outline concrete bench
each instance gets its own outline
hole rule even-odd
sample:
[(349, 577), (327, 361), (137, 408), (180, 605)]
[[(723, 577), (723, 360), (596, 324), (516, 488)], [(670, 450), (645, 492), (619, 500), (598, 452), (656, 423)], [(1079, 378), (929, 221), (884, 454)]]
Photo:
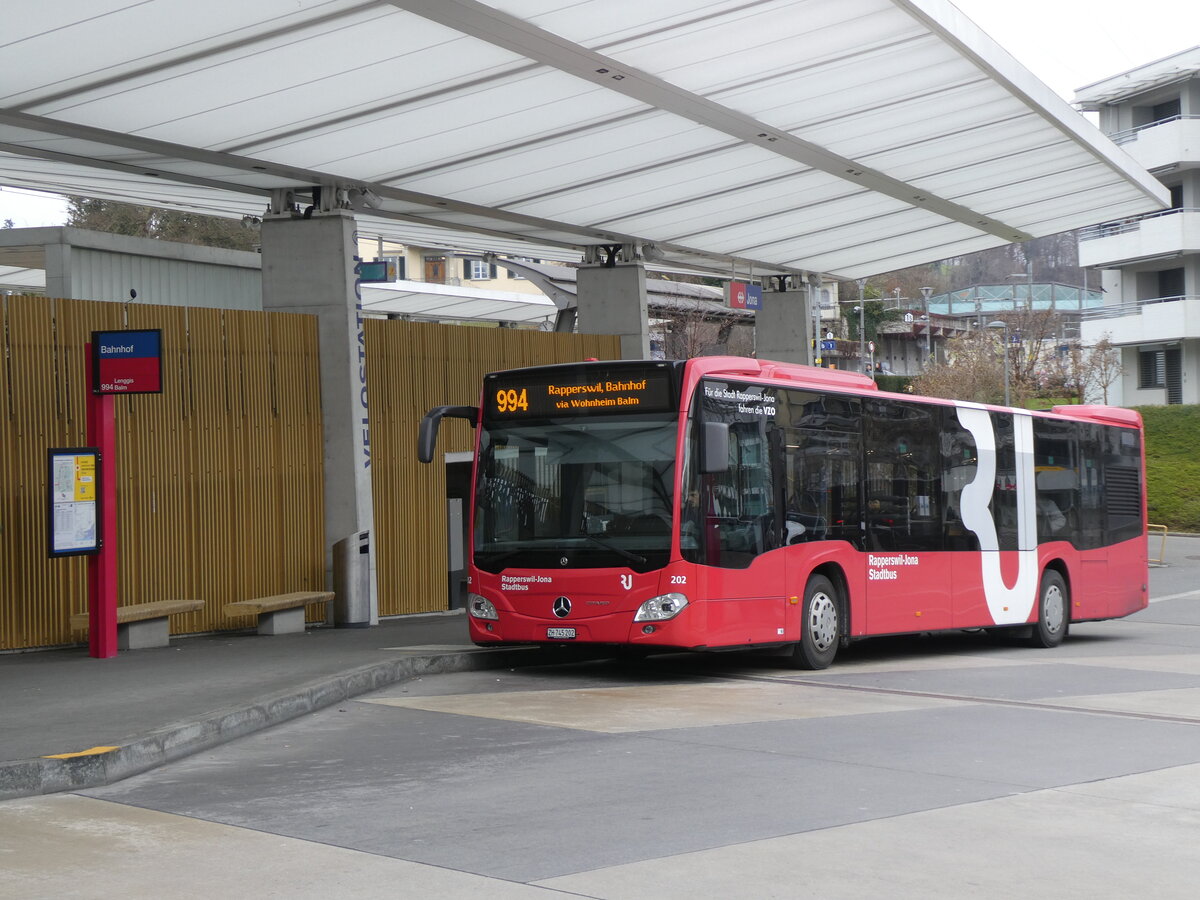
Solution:
[[(117, 606), (117, 645), (119, 650), (131, 650), (169, 646), (169, 616), (202, 609), (205, 603), (200, 600), (176, 599), (121, 606)], [(70, 616), (70, 627), (75, 630), (87, 630), (89, 626), (89, 613), (85, 612)]]
[(334, 592), (296, 592), (227, 603), (224, 608), (226, 614), (232, 616), (257, 615), (257, 632), (261, 635), (271, 635), (303, 632), (305, 627), (305, 606), (315, 603), (327, 603), (335, 598)]

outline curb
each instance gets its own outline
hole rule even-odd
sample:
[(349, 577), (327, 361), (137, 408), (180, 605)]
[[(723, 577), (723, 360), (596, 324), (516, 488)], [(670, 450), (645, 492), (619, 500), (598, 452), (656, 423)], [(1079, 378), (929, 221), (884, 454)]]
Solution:
[(131, 740), (108, 752), (63, 759), (41, 757), (0, 763), (0, 801), (106, 785), (360, 695), (415, 676), (510, 667), (516, 665), (548, 662), (544, 654), (533, 648), (481, 650), (473, 649), (427, 656), (408, 656), (355, 668), (342, 673), (302, 684), (294, 690), (261, 697), (243, 706), (222, 708), (196, 719), (177, 722)]

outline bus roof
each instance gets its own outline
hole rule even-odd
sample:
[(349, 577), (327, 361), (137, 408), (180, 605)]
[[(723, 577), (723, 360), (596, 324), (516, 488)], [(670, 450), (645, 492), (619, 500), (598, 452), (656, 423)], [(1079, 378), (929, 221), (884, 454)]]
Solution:
[(807, 365), (729, 356), (696, 357), (688, 361), (689, 367), (696, 376), (722, 375), (783, 380), (816, 388), (856, 391), (877, 391), (878, 387), (872, 378), (868, 375)]
[[(855, 393), (872, 392), (899, 399), (924, 401), (940, 405), (954, 405), (960, 402), (952, 399), (880, 391), (879, 387), (869, 375), (806, 365), (738, 357), (718, 356), (693, 358), (687, 362), (694, 378), (706, 376), (724, 376), (781, 380), (813, 389), (839, 390)], [(1142, 418), (1136, 411), (1124, 408), (1092, 404), (1055, 406), (1050, 410), (1019, 410), (1030, 414), (1054, 415), (1106, 424), (1137, 428), (1142, 428)], [(1002, 409), (1010, 408), (989, 404), (980, 404), (989, 408)]]

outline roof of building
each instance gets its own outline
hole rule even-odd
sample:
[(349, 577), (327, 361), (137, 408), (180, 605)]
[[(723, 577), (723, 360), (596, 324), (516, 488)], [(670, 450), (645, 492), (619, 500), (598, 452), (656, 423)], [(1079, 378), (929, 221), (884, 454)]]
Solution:
[(1166, 207), (1169, 199), (1158, 184), (946, 0), (579, 0), (226, 0), (85, 4), (11, 0), (5, 7), (5, 51), (0, 57), (0, 183), (241, 216), (262, 214), (273, 191), (282, 208), (354, 209), (364, 231), (404, 243), (578, 261), (581, 246), (640, 244), (647, 259), (767, 272), (808, 271), (860, 277)]
[(1200, 45), (1114, 75), (1090, 85), (1076, 89), (1075, 103), (1083, 110), (1094, 111), (1105, 105), (1121, 101), (1196, 76), (1200, 71)]

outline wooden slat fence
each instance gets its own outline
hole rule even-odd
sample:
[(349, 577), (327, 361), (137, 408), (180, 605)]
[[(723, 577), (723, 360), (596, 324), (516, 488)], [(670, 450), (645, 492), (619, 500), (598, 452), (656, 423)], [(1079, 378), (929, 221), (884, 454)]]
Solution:
[[(612, 336), (566, 334), (374, 319), (366, 322), (366, 334), (375, 528), (374, 544), (381, 616), (447, 609), (446, 478), (443, 464), (422, 465), (415, 457), (419, 421), (430, 408), (444, 404), (478, 405), (483, 375), (500, 369), (584, 360), (620, 358), (619, 340)], [(474, 431), (462, 420), (447, 419), (442, 422), (437, 453), (474, 451)]]
[[(84, 347), (93, 330), (161, 328), (164, 348), (164, 393), (117, 399), (120, 603), (125, 604), (177, 598), (202, 599), (205, 609), (172, 619), (174, 633), (192, 633), (243, 627), (253, 623), (223, 616), (224, 602), (289, 591), (325, 589), (323, 450), (316, 318), (300, 315), (17, 297), (0, 298), (0, 651), (79, 643), (87, 636), (69, 628), (69, 615), (86, 610), (86, 561), (80, 557), (53, 559), (47, 557), (46, 452), (52, 446), (85, 446)], [(445, 467), (419, 464), (414, 453), (418, 423), (429, 407), (445, 403), (477, 404), (483, 374), (497, 369), (619, 356), (617, 338), (370, 319), (366, 324), (376, 556), (381, 616), (446, 609)], [(443, 428), (438, 451), (473, 451), (473, 430), (463, 422), (448, 419)]]
[(87, 445), (84, 400), (85, 345), (93, 330), (159, 328), (163, 331), (164, 393), (117, 399), (120, 603), (124, 604), (176, 598), (202, 599), (205, 609), (172, 619), (176, 632), (203, 632), (252, 624), (226, 618), (220, 609), (225, 602), (294, 590), (320, 590), (324, 587), (323, 461), (316, 319), (310, 316), (23, 297), (0, 297), (2, 354), (0, 364), (0, 650), (50, 646), (85, 640), (85, 633), (69, 629), (69, 615), (86, 610), (86, 561), (82, 558), (47, 558), (46, 455), (48, 447)]

